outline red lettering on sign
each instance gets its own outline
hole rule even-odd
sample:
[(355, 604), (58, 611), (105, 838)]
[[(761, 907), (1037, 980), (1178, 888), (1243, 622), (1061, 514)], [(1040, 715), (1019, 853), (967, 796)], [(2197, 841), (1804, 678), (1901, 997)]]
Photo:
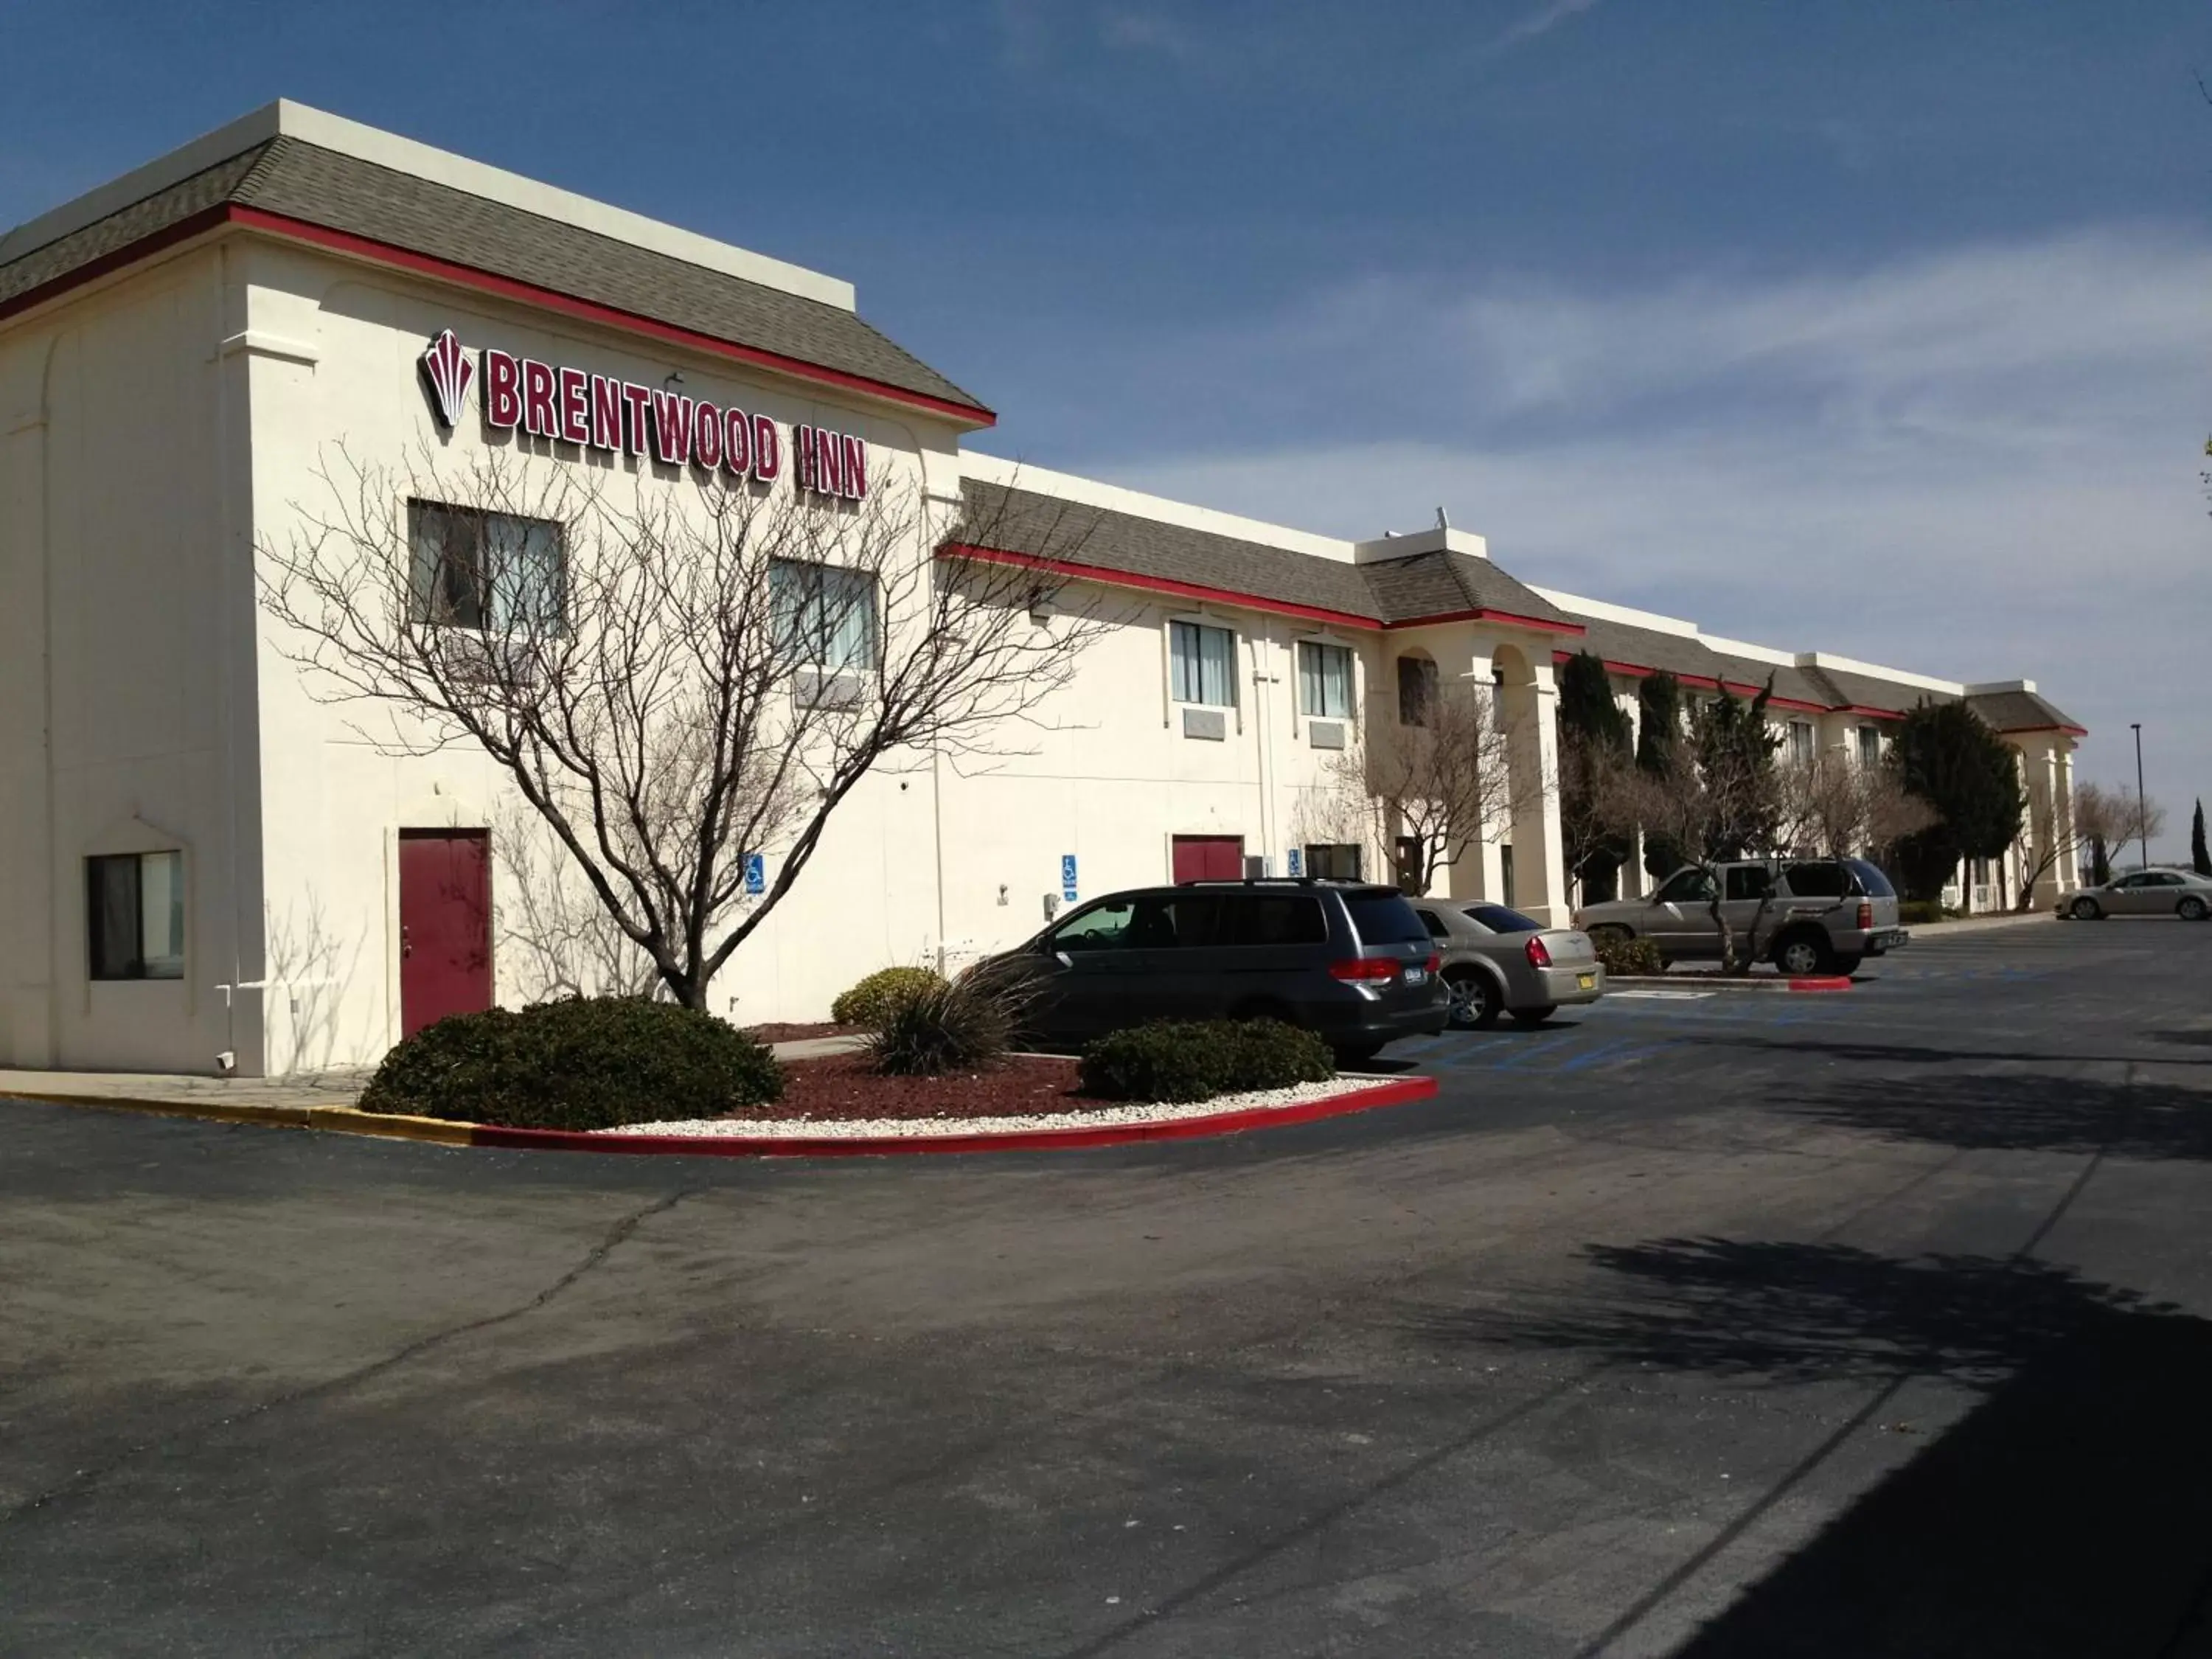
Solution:
[(751, 459), (750, 419), (743, 410), (731, 408), (724, 412), (723, 466), (732, 475), (741, 477), (749, 471)]
[(557, 418), (555, 404), (556, 378), (551, 367), (534, 360), (524, 359), (521, 365), (523, 380), (523, 428), (529, 434), (550, 438), (557, 435)]
[(863, 440), (849, 434), (842, 434), (840, 440), (842, 458), (844, 493), (850, 498), (857, 501), (865, 497), (866, 491), (866, 446)]
[(493, 429), (511, 429), (517, 425), (520, 416), (520, 366), (516, 358), (509, 354), (487, 348), (481, 355), (485, 387), (483, 407), (485, 424)]
[(581, 370), (563, 367), (558, 370), (558, 397), (559, 436), (566, 441), (580, 447), (589, 441), (588, 379)]
[(589, 441), (592, 447), (605, 452), (620, 448), (623, 427), (621, 382), (595, 374), (590, 377), (591, 428)]
[(657, 391), (651, 393), (653, 416), (653, 428), (656, 459), (665, 465), (679, 465), (687, 459), (690, 445), (693, 400), (687, 396)]
[(754, 419), (753, 476), (764, 483), (771, 483), (781, 474), (780, 439), (775, 427), (769, 416), (759, 416)]
[(692, 452), (695, 463), (702, 470), (711, 472), (720, 467), (722, 453), (722, 432), (721, 412), (718, 406), (702, 400), (694, 408)]
[(623, 444), (627, 453), (641, 456), (646, 451), (649, 407), (651, 394), (647, 387), (634, 383), (623, 382), (621, 393), (629, 415)]

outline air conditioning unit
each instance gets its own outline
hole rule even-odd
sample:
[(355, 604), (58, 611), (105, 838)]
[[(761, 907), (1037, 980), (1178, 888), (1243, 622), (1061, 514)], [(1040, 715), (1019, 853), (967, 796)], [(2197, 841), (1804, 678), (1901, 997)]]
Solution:
[(794, 700), (801, 708), (844, 709), (858, 707), (862, 702), (866, 690), (860, 675), (847, 672), (824, 672), (813, 669), (802, 669), (795, 672), (793, 687)]
[(1343, 721), (1317, 719), (1308, 721), (1309, 744), (1315, 749), (1341, 750), (1346, 747), (1346, 736), (1345, 725)]
[(1186, 707), (1182, 710), (1182, 731), (1184, 737), (1214, 741), (1224, 741), (1227, 734), (1227, 720), (1224, 712), (1217, 708)]

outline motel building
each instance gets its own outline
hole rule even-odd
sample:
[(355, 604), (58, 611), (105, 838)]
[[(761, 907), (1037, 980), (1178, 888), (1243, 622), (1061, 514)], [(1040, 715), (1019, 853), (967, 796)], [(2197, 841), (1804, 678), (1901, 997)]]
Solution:
[[(841, 805), (805, 875), (714, 982), (716, 1010), (742, 1023), (814, 1019), (860, 974), (894, 962), (957, 964), (1025, 938), (1069, 902), (1127, 885), (1250, 873), (1389, 876), (1393, 849), (1343, 811), (1344, 756), (1439, 684), (1471, 680), (1495, 689), (1517, 783), (1556, 773), (1555, 668), (1576, 651), (1600, 654), (1632, 715), (1637, 680), (1656, 670), (1747, 696), (1770, 680), (1787, 751), (1878, 758), (1887, 729), (1919, 700), (1966, 698), (2018, 750), (2039, 837), (2069, 841), (2076, 726), (2026, 682), (1977, 686), (1705, 635), (1692, 623), (1534, 586), (1506, 571), (1480, 536), (1444, 526), (1346, 542), (1010, 464), (963, 447), (995, 421), (988, 407), (861, 320), (850, 285), (297, 105), (274, 104), (0, 237), (0, 1066), (270, 1074), (367, 1063), (436, 1012), (544, 994), (535, 952), (514, 948), (519, 876), (495, 839), (520, 820), (500, 771), (480, 752), (387, 753), (309, 690), (258, 595), (263, 552), (307, 529), (335, 449), (374, 465), (505, 448), (526, 468), (586, 468), (693, 504), (715, 488), (804, 491), (826, 510), (900, 489), (927, 509), (904, 556), (933, 573), (948, 558), (1048, 557), (1070, 581), (1061, 602), (1112, 619), (1063, 686), (988, 767), (915, 757), (883, 764)], [(1500, 899), (1547, 921), (1570, 913), (1555, 794), (1520, 787), (1492, 838), (1438, 878), (1454, 896)], [(1960, 903), (2002, 908), (2018, 872), (2013, 860), (1960, 872)], [(940, 550), (927, 531), (965, 512), (994, 544)], [(1071, 552), (1045, 533), (1074, 513), (1085, 531)], [(2075, 878), (2069, 861), (2041, 878), (2044, 903)]]

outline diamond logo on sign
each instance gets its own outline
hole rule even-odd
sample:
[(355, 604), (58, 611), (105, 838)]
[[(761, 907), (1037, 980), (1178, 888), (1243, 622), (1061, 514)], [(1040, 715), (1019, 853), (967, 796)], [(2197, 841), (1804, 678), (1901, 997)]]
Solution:
[(765, 870), (763, 855), (754, 852), (746, 855), (744, 862), (744, 890), (747, 895), (757, 896), (763, 894), (765, 890)]
[(421, 359), (423, 374), (430, 388), (441, 423), (449, 429), (455, 427), (465, 407), (466, 393), (475, 374), (475, 366), (459, 343), (453, 331), (449, 328), (440, 333), (429, 344)]
[(1078, 896), (1078, 866), (1076, 854), (1065, 854), (1060, 859), (1060, 870), (1063, 902), (1075, 902)]

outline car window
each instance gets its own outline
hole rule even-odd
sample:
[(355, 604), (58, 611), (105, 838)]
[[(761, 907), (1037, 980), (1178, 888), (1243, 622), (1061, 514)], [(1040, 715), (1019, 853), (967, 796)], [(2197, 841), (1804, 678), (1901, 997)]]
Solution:
[(2185, 885), (2183, 876), (2174, 872), (2158, 872), (2154, 878), (2156, 884), (2164, 887)]
[(1367, 945), (1428, 941), (1429, 934), (1411, 905), (1400, 894), (1385, 892), (1346, 894), (1345, 900), (1358, 939)]
[(1515, 933), (1542, 931), (1541, 923), (1504, 906), (1492, 904), (1479, 904), (1467, 908), (1465, 914), (1482, 926), (1497, 933)]
[(1050, 936), (1054, 951), (1073, 953), (1126, 947), (1134, 908), (1133, 900), (1110, 901), (1069, 919)]
[(2132, 889), (2143, 884), (2143, 878), (2137, 875), (2128, 875), (2118, 878), (2110, 884), (2112, 888), (2116, 890)]
[(1789, 865), (1783, 873), (1790, 894), (1797, 896), (1838, 898), (1844, 896), (1851, 885), (1851, 873), (1839, 864), (1826, 861), (1809, 861)]
[(1772, 872), (1764, 866), (1735, 866), (1724, 871), (1727, 898), (1732, 901), (1754, 901), (1766, 898), (1773, 890)]
[(1448, 927), (1435, 912), (1423, 908), (1417, 908), (1416, 914), (1431, 938), (1439, 939), (1446, 938), (1449, 932)]
[(1710, 902), (1715, 890), (1710, 872), (1693, 869), (1680, 872), (1665, 884), (1655, 896), (1659, 902), (1674, 903)]
[(1214, 922), (1224, 901), (1218, 896), (1181, 893), (1170, 896), (1153, 896), (1138, 898), (1127, 938), (1130, 948), (1150, 950), (1193, 947), (1213, 943)]
[(1866, 860), (1845, 860), (1844, 863), (1855, 878), (1857, 891), (1867, 896), (1877, 898), (1893, 898), (1897, 896), (1896, 890), (1883, 871), (1877, 866)]
[(1328, 929), (1319, 899), (1305, 895), (1253, 894), (1228, 896), (1216, 901), (1220, 906), (1218, 944), (1238, 945), (1283, 945), (1326, 943)]

